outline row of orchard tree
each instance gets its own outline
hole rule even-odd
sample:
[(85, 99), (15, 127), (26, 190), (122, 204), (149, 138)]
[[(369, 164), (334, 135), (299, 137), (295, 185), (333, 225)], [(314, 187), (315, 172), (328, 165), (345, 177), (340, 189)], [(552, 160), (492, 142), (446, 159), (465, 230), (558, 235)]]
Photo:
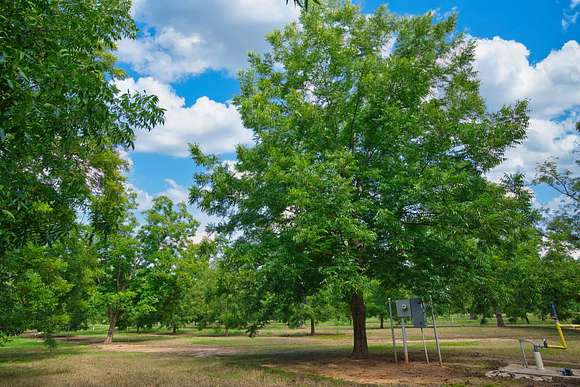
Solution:
[[(305, 291), (279, 302), (279, 291), (269, 291), (267, 298), (255, 286), (263, 286), (257, 271), (240, 271), (237, 263), (242, 255), (225, 240), (194, 239), (198, 225), (183, 203), (175, 204), (165, 196), (155, 198), (151, 208), (142, 214), (142, 223), (136, 221), (134, 195), (125, 188), (123, 174), (114, 173), (115, 179), (104, 184), (107, 190), (92, 198), (89, 223), (77, 223), (55, 243), (43, 246), (28, 245), (19, 251), (12, 252), (34, 265), (22, 267), (27, 270), (13, 291), (22, 297), (21, 302), (4, 307), (3, 323), (14, 328), (13, 334), (32, 328), (43, 332), (49, 341), (54, 332), (86, 329), (90, 323), (107, 323), (109, 327), (105, 343), (112, 343), (114, 329), (165, 327), (175, 332), (182, 327), (219, 327), (245, 329), (252, 333), (271, 320), (282, 321), (294, 328), (309, 323), (311, 335), (315, 333), (315, 324), (324, 321), (351, 321), (347, 299), (335, 289), (323, 286), (315, 292)], [(388, 286), (376, 279), (367, 281), (362, 291), (366, 306), (366, 317), (379, 317), (381, 329), (387, 314), (387, 299), (405, 298), (411, 295), (434, 296), (440, 313), (467, 313), (476, 318), (496, 317), (498, 326), (503, 325), (502, 315), (515, 319), (527, 319), (529, 313), (545, 318), (548, 313), (548, 304), (555, 301), (563, 318), (573, 317), (579, 306), (577, 297), (578, 267), (570, 253), (571, 239), (569, 227), (574, 220), (563, 210), (549, 221), (542, 246), (547, 250), (543, 256), (537, 255), (538, 241), (534, 241), (508, 261), (490, 260), (471, 274), (452, 281), (444, 288), (437, 288), (431, 276), (424, 284), (413, 286)], [(109, 154), (110, 160), (120, 168), (124, 163), (114, 154)]]
[(91, 322), (108, 322), (110, 343), (115, 328), (162, 325), (174, 330), (189, 324), (247, 329), (252, 334), (274, 319), (294, 325), (347, 315), (353, 326), (353, 357), (367, 357), (366, 316), (383, 316), (385, 297), (431, 294), (439, 307), (474, 315), (524, 317), (530, 312), (545, 316), (548, 302), (556, 302), (563, 315), (578, 311), (580, 268), (574, 256), (578, 250), (578, 178), (568, 171), (559, 171), (553, 161), (540, 166), (537, 183), (550, 185), (568, 199), (559, 211), (544, 220), (532, 205), (533, 198), (521, 175), (507, 176), (499, 182), (489, 181), (487, 173), (502, 162), (507, 149), (524, 140), (528, 123), (526, 100), (490, 113), (479, 93), (479, 83), (473, 65), (474, 43), (455, 30), (455, 15), (439, 21), (432, 15), (398, 18), (381, 7), (372, 15), (364, 15), (354, 5), (321, 4), (302, 14), (300, 21), (269, 34), (270, 53), (250, 55), (248, 68), (240, 73), (241, 92), (234, 100), (246, 127), (253, 131), (255, 144), (238, 147), (236, 164), (226, 163), (192, 145), (192, 157), (200, 169), (190, 193), (191, 203), (220, 220), (209, 230), (213, 239), (195, 240), (197, 225), (184, 204), (175, 204), (161, 196), (137, 222), (133, 195), (127, 189), (124, 166), (117, 149), (132, 147), (136, 130), (148, 130), (164, 121), (155, 96), (118, 91), (115, 81), (124, 77), (112, 54), (119, 39), (136, 37), (128, 1), (3, 2), (0, 7), (2, 48), (0, 71), (0, 334), (7, 336), (35, 328), (49, 338), (57, 331), (80, 328)]

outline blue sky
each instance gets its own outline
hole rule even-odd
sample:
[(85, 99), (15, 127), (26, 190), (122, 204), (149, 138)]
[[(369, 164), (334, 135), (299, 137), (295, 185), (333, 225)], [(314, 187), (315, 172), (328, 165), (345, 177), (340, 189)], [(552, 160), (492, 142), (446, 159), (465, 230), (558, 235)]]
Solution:
[[(267, 47), (263, 40), (264, 34), (296, 18), (298, 11), (283, 0), (164, 0), (135, 0), (132, 12), (141, 30), (138, 40), (120, 42), (118, 52), (120, 66), (128, 71), (129, 78), (119, 84), (122, 89), (146, 91), (160, 95), (161, 105), (167, 109), (165, 125), (137, 136), (136, 150), (123, 155), (133, 164), (128, 179), (138, 193), (141, 210), (148, 207), (153, 196), (163, 193), (175, 200), (184, 200), (195, 169), (186, 149), (187, 142), (199, 142), (204, 150), (220, 154), (223, 159), (234, 159), (234, 144), (251, 142), (251, 133), (244, 128), (234, 107), (227, 102), (239, 91), (235, 71), (245, 65), (247, 50), (264, 51)], [(482, 82), (482, 92), (490, 109), (521, 98), (530, 98), (532, 109), (529, 139), (523, 144), (507, 153), (507, 161), (490, 174), (491, 180), (517, 169), (532, 175), (535, 164), (549, 157), (558, 157), (562, 166), (574, 169), (574, 152), (580, 139), (573, 126), (580, 116), (580, 0), (498, 0), (476, 1), (393, 0), (387, 3), (390, 10), (400, 15), (417, 14), (433, 11), (442, 16), (453, 10), (459, 14), (459, 28), (478, 41), (476, 66)], [(538, 201), (552, 205), (560, 199), (550, 191), (541, 187), (535, 189)], [(365, 12), (371, 12), (383, 2), (376, 0), (358, 0)], [(208, 218), (192, 209), (204, 223)]]

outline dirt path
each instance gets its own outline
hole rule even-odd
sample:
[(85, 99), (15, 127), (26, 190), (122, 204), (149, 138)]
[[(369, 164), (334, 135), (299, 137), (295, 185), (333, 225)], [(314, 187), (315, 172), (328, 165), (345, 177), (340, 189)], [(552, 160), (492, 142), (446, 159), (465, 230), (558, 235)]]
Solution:
[(415, 362), (406, 365), (401, 363), (397, 365), (382, 359), (371, 359), (360, 361), (345, 358), (328, 361), (305, 362), (290, 364), (264, 364), (265, 367), (278, 368), (298, 373), (318, 374), (324, 376), (359, 384), (412, 386), (416, 385), (479, 384), (489, 384), (490, 380), (486, 378), (481, 374), (474, 374), (469, 371), (447, 366), (441, 367), (433, 364), (429, 365), (423, 363)]
[(232, 348), (207, 346), (205, 345), (192, 345), (190, 346), (181, 344), (173, 345), (146, 344), (119, 343), (117, 344), (108, 344), (110, 345), (98, 344), (92, 344), (93, 347), (103, 351), (120, 352), (154, 353), (161, 353), (182, 354), (199, 357), (221, 356), (239, 353), (239, 350)]

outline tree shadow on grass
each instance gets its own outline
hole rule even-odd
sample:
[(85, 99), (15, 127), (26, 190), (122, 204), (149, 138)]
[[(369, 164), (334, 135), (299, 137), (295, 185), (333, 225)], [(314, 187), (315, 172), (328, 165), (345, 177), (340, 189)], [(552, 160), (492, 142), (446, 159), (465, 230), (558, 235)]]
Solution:
[(78, 354), (80, 353), (80, 349), (72, 346), (70, 347), (58, 347), (55, 349), (44, 348), (30, 349), (25, 350), (16, 348), (0, 351), (0, 365), (7, 363), (24, 363), (48, 359), (60, 356), (68, 356)]
[(344, 348), (301, 348), (297, 349), (296, 347), (282, 348), (278, 348), (272, 349), (268, 348), (245, 352), (231, 354), (223, 356), (221, 358), (235, 364), (257, 364), (265, 362), (272, 363), (304, 362), (315, 361), (330, 361), (338, 359), (348, 359), (350, 354), (350, 349)]
[(349, 335), (339, 332), (340, 333), (332, 332), (317, 332), (313, 335), (312, 335), (308, 332), (293, 332), (291, 333), (287, 333), (275, 335), (271, 335), (274, 337), (295, 337), (318, 338), (337, 338), (350, 337)]
[[(101, 344), (105, 341), (105, 337), (91, 336), (55, 336), (54, 338), (59, 342), (74, 344), (82, 344), (86, 345)], [(113, 343), (138, 343), (163, 340), (168, 337), (164, 335), (160, 335), (136, 334), (135, 335), (114, 337)]]
[(54, 370), (50, 370), (43, 368), (35, 368), (11, 365), (9, 368), (4, 369), (0, 367), (0, 380), (4, 379), (5, 380), (11, 379), (12, 380), (23, 378), (45, 377), (55, 375), (64, 375), (70, 372), (69, 370), (65, 369)]

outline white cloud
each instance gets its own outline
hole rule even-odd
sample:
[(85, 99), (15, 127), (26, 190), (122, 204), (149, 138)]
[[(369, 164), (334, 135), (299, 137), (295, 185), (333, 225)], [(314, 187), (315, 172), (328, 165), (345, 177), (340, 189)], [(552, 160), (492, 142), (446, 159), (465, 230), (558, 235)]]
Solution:
[(135, 151), (161, 153), (181, 157), (187, 157), (189, 153), (188, 143), (198, 143), (204, 151), (214, 153), (232, 152), (238, 143), (249, 143), (251, 139), (251, 132), (243, 127), (240, 116), (234, 106), (217, 102), (205, 97), (201, 97), (191, 106), (186, 106), (185, 99), (175, 94), (171, 87), (152, 78), (148, 77), (136, 80), (129, 78), (117, 82), (117, 86), (122, 92), (129, 91), (143, 90), (159, 97), (159, 105), (165, 109), (165, 124), (155, 128), (150, 132), (138, 132), (135, 144)]
[(188, 203), (189, 199), (188, 188), (180, 185), (174, 180), (167, 177), (164, 181), (166, 185), (164, 190), (153, 195), (143, 190), (131, 183), (127, 183), (128, 189), (137, 195), (137, 211), (142, 212), (151, 209), (153, 205), (154, 198), (158, 196), (166, 196), (176, 204), (182, 202)]
[(129, 152), (123, 149), (118, 149), (118, 153), (120, 158), (126, 162), (129, 169), (132, 168), (134, 163), (129, 154)]
[(179, 78), (187, 74), (199, 74), (211, 67), (211, 63), (207, 54), (204, 50), (205, 43), (198, 34), (186, 36), (170, 27), (166, 27), (155, 35), (147, 34), (138, 40), (125, 39), (119, 43), (118, 52), (121, 60), (130, 64), (134, 70), (142, 74), (153, 75), (162, 81), (171, 81)]
[(579, 169), (575, 163), (575, 151), (577, 151), (580, 143), (580, 135), (574, 130), (575, 118), (570, 118), (563, 122), (556, 122), (547, 120), (531, 118), (527, 134), (527, 138), (523, 143), (509, 150), (506, 154), (506, 160), (499, 166), (490, 172), (488, 175), (492, 180), (498, 180), (506, 173), (523, 172), (529, 180), (535, 175), (535, 169), (537, 164), (546, 160), (552, 157), (557, 157), (559, 167), (576, 171)]
[(551, 157), (558, 157), (560, 167), (577, 171), (578, 167), (574, 163), (574, 153), (580, 142), (580, 137), (574, 127), (580, 116), (580, 47), (576, 41), (568, 41), (561, 49), (552, 51), (547, 57), (535, 64), (530, 64), (528, 57), (530, 53), (526, 46), (519, 42), (506, 40), (496, 37), (492, 39), (481, 39), (477, 41), (475, 65), (481, 81), (481, 90), (490, 110), (497, 110), (501, 105), (512, 103), (519, 99), (530, 99), (531, 118), (526, 141), (506, 152), (506, 161), (489, 173), (490, 179), (497, 180), (505, 173), (524, 172), (528, 178), (532, 178), (537, 164)]
[(568, 29), (569, 26), (576, 23), (578, 16), (580, 16), (580, 12), (576, 11), (575, 8), (580, 5), (580, 0), (571, 0), (570, 3), (570, 10), (565, 10), (563, 13), (561, 24), (564, 31)]
[(569, 196), (563, 195), (559, 195), (554, 197), (546, 202), (539, 202), (536, 198), (534, 201), (534, 206), (539, 209), (546, 211), (548, 215), (552, 215), (556, 214), (563, 209), (576, 203)]
[(191, 0), (187, 1), (177, 0), (140, 0), (133, 5), (132, 12), (137, 21), (146, 24), (146, 29), (155, 33), (146, 33), (136, 41), (125, 40), (119, 44), (118, 53), (120, 60), (129, 64), (137, 71), (145, 75), (151, 75), (163, 81), (171, 81), (191, 75), (199, 74), (208, 69), (224, 69), (233, 74), (247, 63), (247, 51), (263, 51), (267, 46), (263, 36), (276, 27), (280, 27), (297, 17), (298, 13), (297, 9), (280, 0)]
[(175, 180), (169, 178), (163, 179), (167, 185), (167, 189), (160, 194), (167, 196), (174, 202), (177, 203), (183, 202), (188, 204), (189, 198), (189, 194), (187, 188), (176, 183)]
[(482, 93), (488, 102), (489, 108), (494, 110), (503, 104), (511, 103), (518, 99), (529, 98), (533, 116), (544, 118), (556, 117), (580, 104), (580, 45), (575, 41), (567, 41), (560, 50), (552, 51), (546, 58), (535, 64), (530, 64), (528, 59), (529, 51), (523, 44), (512, 40), (506, 40), (496, 37), (492, 39), (481, 39), (477, 41), (476, 56), (476, 68), (479, 72)]

